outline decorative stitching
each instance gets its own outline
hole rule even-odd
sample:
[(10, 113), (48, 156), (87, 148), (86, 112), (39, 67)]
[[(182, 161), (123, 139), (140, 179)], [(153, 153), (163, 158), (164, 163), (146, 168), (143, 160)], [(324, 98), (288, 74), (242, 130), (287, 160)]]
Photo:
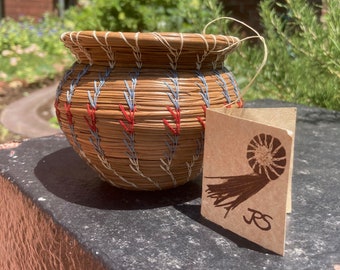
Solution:
[(179, 34), (181, 44), (179, 49), (172, 47), (165, 37), (160, 34), (156, 32), (153, 32), (154, 37), (160, 41), (169, 51), (169, 54), (167, 54), (167, 58), (168, 57), (170, 61), (170, 65), (173, 71), (174, 69), (174, 72), (177, 68), (177, 63), (183, 49), (184, 43), (184, 38), (182, 33)]
[(170, 74), (168, 77), (171, 81), (173, 83), (174, 87), (171, 86), (168, 82), (164, 82), (164, 83), (167, 87), (169, 89), (170, 93), (167, 93), (168, 96), (171, 101), (174, 105), (176, 109), (179, 109), (179, 86), (178, 75), (176, 71), (172, 71), (171, 69)]
[(201, 83), (196, 83), (196, 84), (200, 89), (200, 94), (207, 108), (211, 107), (210, 106), (210, 102), (208, 85), (204, 76), (199, 70), (196, 70), (195, 72), (197, 77), (200, 79)]
[[(230, 103), (231, 103), (231, 99), (228, 90), (228, 86), (226, 82), (221, 74), (218, 70), (213, 70), (213, 72), (217, 78), (217, 83), (222, 89), (222, 93), (223, 95), (226, 99), (226, 105)], [(228, 71), (227, 69), (224, 70)]]
[[(73, 49), (72, 46), (73, 45), (68, 45), (68, 47), (72, 52), (77, 60), (78, 63), (81, 63), (81, 59), (80, 58), (79, 53), (78, 51)], [(76, 32), (74, 31), (73, 31), (69, 33), (69, 37), (71, 42), (75, 45), (77, 46), (77, 45), (73, 39), (73, 34)], [(62, 35), (61, 37), (64, 42), (65, 42), (65, 35)]]
[(56, 99), (58, 100), (60, 96), (62, 93), (62, 88), (63, 86), (66, 82), (72, 73), (73, 73), (75, 66), (78, 64), (74, 63), (70, 69), (66, 71), (62, 79), (58, 85), (56, 92)]
[(167, 126), (173, 135), (178, 136), (180, 133), (180, 115), (179, 94), (180, 90), (179, 88), (179, 84), (178, 75), (176, 71), (170, 71), (170, 75), (168, 75), (173, 85), (172, 87), (169, 83), (165, 82), (164, 83), (167, 87), (171, 93), (167, 93), (168, 96), (170, 100), (173, 104), (175, 108), (175, 110), (174, 110), (169, 106), (166, 107), (167, 109), (170, 113), (175, 123), (175, 127), (172, 127), (167, 119), (163, 118), (163, 123)]
[(172, 161), (178, 145), (178, 140), (179, 136), (177, 135), (173, 135), (167, 134), (167, 135), (169, 139), (170, 140), (166, 141), (166, 145), (168, 149), (168, 151), (164, 153), (165, 158), (166, 159), (162, 158), (160, 160), (163, 165), (160, 165), (161, 169), (162, 169), (171, 177), (174, 187), (178, 186), (177, 185), (177, 182), (173, 174), (170, 169), (171, 169), (171, 167)]
[(85, 119), (91, 131), (92, 132), (98, 134), (98, 130), (96, 124), (96, 117), (95, 113), (97, 109), (97, 107), (92, 107), (91, 104), (88, 103), (87, 106), (87, 111), (88, 117), (84, 116)]
[(64, 105), (66, 113), (65, 113), (69, 126), (73, 126), (73, 116), (70, 109), (71, 109), (71, 104), (69, 103), (65, 103)]
[[(127, 180), (123, 177), (118, 174), (116, 170), (113, 169), (110, 163), (106, 157), (105, 153), (103, 149), (100, 144), (101, 140), (98, 129), (96, 125), (96, 112), (98, 108), (97, 105), (97, 101), (101, 92), (101, 88), (105, 83), (106, 79), (109, 77), (112, 70), (111, 68), (106, 68), (104, 75), (99, 72), (99, 82), (94, 81), (94, 85), (93, 90), (94, 88), (93, 98), (89, 89), (88, 96), (89, 102), (87, 105), (87, 116), (84, 116), (84, 118), (87, 123), (90, 130), (91, 136), (89, 140), (93, 146), (97, 154), (97, 156), (105, 168), (111, 171), (120, 179), (127, 184), (137, 188), (135, 184)], [(96, 168), (100, 171), (98, 167)], [(102, 173), (101, 171), (102, 175), (105, 175)]]
[(128, 134), (133, 134), (134, 132), (134, 126), (135, 120), (134, 120), (136, 109), (137, 108), (133, 108), (133, 110), (129, 110), (127, 113), (123, 105), (120, 104), (119, 107), (127, 123), (126, 124), (123, 120), (119, 120), (119, 122), (124, 129)]
[(92, 56), (91, 55), (86, 48), (85, 48), (80, 44), (79, 40), (79, 36), (81, 33), (81, 31), (79, 31), (78, 33), (77, 31), (76, 37), (76, 41), (75, 43), (72, 38), (72, 42), (77, 46), (78, 46), (79, 50), (83, 53), (84, 53), (84, 54), (89, 61), (90, 66), (92, 66), (93, 62)]
[(233, 87), (233, 90), (238, 100), (240, 97), (240, 90), (235, 78), (232, 72), (231, 73), (228, 69), (227, 70), (224, 66), (223, 69), (222, 69), (224, 73), (226, 73), (230, 80)]
[[(232, 72), (230, 71), (225, 67), (223, 67), (222, 70), (228, 77), (233, 87), (233, 90), (236, 96), (236, 106), (239, 108), (243, 107), (243, 101), (240, 95), (240, 90), (235, 78)], [(230, 105), (233, 103), (235, 103), (235, 101), (233, 102), (231, 101), (227, 87), (227, 85), (222, 76), (218, 71), (214, 71), (215, 75), (218, 77), (219, 81), (217, 82), (220, 87), (221, 85), (223, 95), (226, 97), (227, 102), (225, 106), (228, 108), (229, 108), (233, 107)]]
[[(73, 96), (75, 91), (76, 86), (79, 84), (81, 78), (88, 72), (90, 65), (85, 65), (83, 69), (78, 72), (76, 79), (72, 79), (69, 89), (66, 93), (66, 101), (64, 105), (68, 122), (69, 127), (74, 145), (81, 151), (82, 151), (81, 145), (78, 141), (77, 136), (74, 130), (73, 116), (71, 111), (72, 99)], [(85, 158), (85, 153), (84, 156)]]
[(167, 119), (163, 119), (163, 122), (168, 128), (174, 136), (179, 136), (180, 132), (180, 109), (173, 110), (170, 106), (167, 106), (167, 110), (169, 111), (173, 118), (173, 120), (175, 123), (175, 127), (172, 127), (168, 121)]
[[(201, 131), (200, 134), (201, 134), (201, 138), (196, 140), (197, 147), (196, 148), (195, 153), (192, 157), (191, 163), (187, 162), (186, 163), (188, 170), (188, 174), (187, 181), (189, 181), (192, 173), (192, 168), (195, 164), (197, 160), (198, 160), (200, 156), (203, 152), (204, 146), (204, 131)], [(198, 173), (198, 174), (199, 175), (201, 172)]]
[(105, 52), (109, 60), (108, 62), (111, 69), (113, 69), (116, 63), (115, 58), (115, 54), (112, 50), (112, 48), (108, 43), (107, 38), (111, 32), (107, 31), (104, 36), (105, 44), (101, 43), (96, 34), (96, 31), (93, 31), (93, 35), (96, 40), (100, 45), (101, 47)]
[[(127, 180), (119, 174), (118, 175), (117, 171), (112, 168), (111, 165), (105, 157), (100, 155), (97, 155), (97, 156), (101, 162), (103, 166), (107, 169), (111, 171), (123, 182), (134, 187), (134, 188), (138, 189), (138, 186), (134, 183)], [(119, 186), (112, 181), (110, 181), (111, 184), (112, 182), (114, 186), (119, 187)], [(104, 177), (105, 179), (105, 175), (96, 167), (98, 170)]]
[(197, 118), (203, 129), (204, 131), (205, 129), (205, 125), (206, 109), (207, 109), (206, 105), (202, 105), (202, 107), (204, 115), (204, 120), (202, 117), (198, 116)]
[(135, 44), (137, 45), (132, 45), (132, 44), (128, 42), (126, 38), (122, 32), (119, 32), (119, 33), (124, 41), (125, 41), (127, 45), (129, 45), (133, 51), (133, 54), (136, 60), (136, 65), (138, 69), (141, 69), (142, 67), (142, 55), (140, 51), (139, 45), (138, 44), (139, 32), (136, 32), (135, 37)]
[(121, 125), (124, 129), (127, 134), (127, 135), (132, 134), (133, 136), (134, 130), (134, 125), (135, 121), (134, 119), (136, 110), (135, 101), (135, 90), (137, 83), (137, 79), (140, 73), (141, 72), (138, 68), (135, 72), (130, 74), (131, 78), (131, 87), (126, 80), (124, 81), (127, 91), (123, 92), (126, 102), (128, 106), (128, 113), (127, 111), (122, 104), (118, 105), (125, 119), (125, 122), (122, 120), (119, 121)]
[(205, 121), (206, 115), (206, 111), (210, 106), (210, 101), (208, 84), (207, 83), (204, 74), (202, 73), (198, 70), (196, 70), (196, 76), (200, 79), (201, 83), (196, 83), (196, 84), (200, 89), (200, 94), (204, 103), (202, 106), (203, 113), (203, 117), (197, 115), (197, 119), (201, 125), (203, 130), (201, 132), (201, 138), (195, 142), (198, 144), (194, 155), (193, 156), (191, 163), (187, 163), (187, 166), (189, 171), (188, 176), (188, 180), (190, 177), (192, 168), (203, 152), (204, 139)]
[(66, 71), (62, 79), (58, 85), (56, 92), (56, 95), (54, 105), (56, 113), (56, 116), (59, 124), (61, 127), (62, 123), (60, 117), (61, 117), (61, 113), (59, 107), (59, 98), (62, 93), (62, 88), (63, 86), (66, 82), (73, 72), (76, 64), (75, 64), (67, 71)]
[(177, 182), (170, 169), (171, 165), (173, 159), (177, 148), (180, 131), (180, 126), (181, 120), (180, 111), (179, 96), (180, 90), (179, 85), (178, 76), (177, 72), (172, 70), (168, 76), (172, 82), (173, 86), (166, 82), (164, 82), (170, 92), (168, 96), (170, 100), (173, 104), (175, 108), (174, 109), (169, 106), (166, 107), (170, 113), (176, 126), (172, 127), (168, 120), (164, 118), (163, 122), (170, 132), (167, 135), (169, 140), (165, 142), (168, 149), (168, 151), (164, 154), (165, 158), (159, 160), (164, 164), (159, 166), (171, 177), (174, 186), (176, 186)]
[(162, 190), (158, 183), (153, 180), (147, 176), (140, 170), (138, 157), (135, 148), (135, 136), (134, 132), (135, 116), (136, 109), (135, 98), (135, 89), (137, 84), (137, 80), (140, 73), (140, 69), (136, 69), (136, 71), (130, 74), (131, 78), (131, 87), (126, 80), (124, 81), (127, 91), (123, 92), (126, 102), (128, 106), (128, 110), (126, 110), (122, 104), (119, 104), (119, 108), (124, 116), (124, 120), (120, 120), (119, 122), (124, 129), (123, 133), (125, 137), (123, 141), (128, 151), (125, 153), (128, 155), (130, 163), (129, 166), (131, 170), (143, 178), (147, 180), (155, 186), (160, 190)]
[(93, 98), (92, 98), (91, 93), (92, 92), (88, 90), (88, 98), (92, 108), (96, 108), (97, 104), (97, 101), (101, 91), (102, 86), (104, 85), (107, 78), (109, 77), (112, 70), (112, 68), (107, 68), (105, 71), (104, 75), (101, 73), (99, 73), (99, 81), (98, 83), (95, 79), (94, 84), (94, 91)]
[(214, 44), (212, 49), (209, 49), (209, 44), (205, 38), (202, 34), (198, 34), (203, 40), (204, 41), (206, 46), (206, 50), (204, 50), (202, 56), (201, 55), (201, 59), (197, 53), (196, 69), (199, 70), (200, 70), (203, 62), (208, 55), (209, 55), (211, 51), (215, 50), (217, 44), (217, 40), (215, 36), (216, 35), (210, 35), (213, 39), (214, 40)]
[(210, 101), (208, 85), (204, 76), (199, 70), (196, 70), (195, 72), (197, 77), (200, 79), (201, 83), (196, 83), (196, 84), (200, 89), (200, 94), (204, 102), (204, 103), (202, 106), (202, 107), (204, 114), (204, 120), (202, 117), (198, 116), (197, 118), (201, 125), (202, 125), (203, 129), (205, 129), (205, 123), (206, 109), (210, 107)]

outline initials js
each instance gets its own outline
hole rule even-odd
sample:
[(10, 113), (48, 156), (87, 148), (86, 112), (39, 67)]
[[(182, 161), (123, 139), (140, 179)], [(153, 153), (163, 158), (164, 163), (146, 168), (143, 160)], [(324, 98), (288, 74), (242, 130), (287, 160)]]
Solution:
[(252, 213), (250, 218), (248, 220), (244, 215), (243, 217), (244, 221), (248, 224), (254, 223), (258, 228), (265, 231), (269, 231), (271, 228), (271, 224), (269, 219), (273, 220), (273, 218), (271, 216), (264, 214), (259, 211), (252, 209), (248, 208), (248, 211)]

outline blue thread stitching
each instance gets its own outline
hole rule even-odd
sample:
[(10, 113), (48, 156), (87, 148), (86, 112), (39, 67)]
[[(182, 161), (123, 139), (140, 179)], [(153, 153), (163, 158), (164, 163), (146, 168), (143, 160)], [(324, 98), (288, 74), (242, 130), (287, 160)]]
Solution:
[(73, 93), (74, 95), (75, 88), (79, 83), (80, 79), (86, 74), (90, 66), (91, 65), (86, 65), (77, 75), (77, 79), (74, 79), (71, 81), (70, 88), (66, 93), (67, 104), (68, 103), (70, 104), (72, 99)]
[[(90, 66), (91, 65), (87, 65), (78, 73), (77, 78), (77, 80), (74, 79), (71, 81), (70, 88), (66, 93), (66, 100), (68, 104), (70, 104), (72, 99), (73, 93), (74, 95), (75, 88), (79, 82), (82, 76), (84, 76), (87, 72)], [(78, 149), (82, 150), (82, 148), (78, 140), (74, 130), (74, 125), (69, 124), (69, 126), (74, 144), (78, 147)]]
[(170, 75), (169, 73), (168, 77), (171, 81), (173, 83), (174, 87), (171, 86), (168, 82), (164, 82), (164, 83), (167, 87), (169, 89), (170, 93), (167, 93), (168, 96), (171, 101), (177, 110), (181, 109), (180, 108), (179, 101), (179, 93), (180, 91), (179, 86), (178, 75), (176, 71), (170, 70)]
[(93, 132), (90, 128), (91, 135), (96, 139), (94, 141), (92, 137), (88, 138), (94, 147), (96, 151), (100, 156), (104, 157), (104, 152), (100, 145), (100, 142), (101, 140), (98, 133), (97, 132)]
[(71, 103), (71, 101), (74, 91), (75, 87), (74, 80), (74, 78), (71, 82), (69, 90), (66, 92), (66, 95), (67, 103)]
[(106, 79), (109, 77), (112, 70), (111, 68), (107, 68), (104, 74), (104, 75), (101, 73), (99, 73), (99, 83), (96, 81), (94, 81), (94, 91), (93, 98), (92, 98), (90, 89), (89, 91), (88, 89), (88, 97), (90, 104), (93, 109), (95, 109), (97, 105), (97, 101), (101, 91), (101, 89), (105, 83)]
[(126, 86), (127, 92), (125, 90), (124, 93), (123, 92), (126, 101), (131, 112), (132, 111), (133, 111), (135, 106), (134, 102), (135, 98), (135, 90), (137, 83), (137, 79), (140, 73), (140, 71), (139, 69), (135, 69), (137, 70), (133, 73), (130, 73), (131, 81), (131, 88), (129, 85), (127, 81), (128, 80), (124, 80), (125, 86)]
[(235, 78), (232, 72), (231, 73), (228, 69), (227, 70), (224, 66), (223, 71), (226, 73), (230, 80), (232, 85), (233, 85), (233, 89), (235, 94), (237, 98), (239, 98), (239, 94), (240, 90), (237, 83)]
[(71, 131), (72, 139), (74, 143), (78, 149), (82, 150), (82, 148), (80, 144), (77, 139), (77, 135), (75, 134), (74, 127), (73, 125), (69, 125), (69, 127)]
[(207, 107), (210, 107), (210, 100), (209, 96), (208, 85), (204, 76), (198, 69), (195, 73), (200, 80), (203, 85), (203, 87), (201, 84), (197, 83), (196, 84), (200, 89), (200, 94), (204, 102)]
[(223, 77), (219, 72), (218, 70), (215, 70), (213, 71), (216, 76), (218, 80), (217, 79), (217, 83), (222, 89), (222, 93), (226, 99), (229, 104), (231, 101), (231, 99), (229, 95), (228, 88), (227, 84)]
[[(179, 134), (175, 133), (173, 135), (173, 128), (169, 125), (168, 121), (164, 119), (164, 123), (167, 124), (170, 132), (167, 135), (168, 139), (165, 143), (168, 151), (163, 153), (164, 158), (161, 158), (160, 160), (162, 164), (160, 166), (171, 178), (175, 187), (177, 184), (176, 180), (170, 170), (170, 167), (175, 154), (177, 146), (178, 146)], [(176, 132), (179, 132), (179, 122), (180, 120), (176, 117), (179, 117), (180, 106), (179, 99), (180, 90), (178, 76), (176, 70), (170, 70), (168, 77), (173, 85), (167, 82), (163, 82), (165, 86), (169, 89), (170, 93), (167, 93), (168, 97), (172, 103), (175, 108), (174, 112), (169, 106), (168, 109), (171, 114), (176, 122), (176, 129), (175, 127)]]
[(67, 71), (66, 71), (64, 75), (62, 80), (60, 82), (57, 88), (56, 93), (56, 98), (57, 100), (60, 96), (62, 92), (62, 87), (66, 82), (69, 76), (73, 73), (75, 64)]
[(137, 159), (135, 149), (134, 140), (134, 136), (133, 134), (129, 134), (125, 131), (123, 132), (126, 138), (123, 141), (127, 148), (128, 148), (129, 152), (127, 152), (128, 156), (134, 160), (136, 160)]
[(167, 141), (165, 142), (167, 147), (169, 151), (164, 153), (164, 156), (167, 157), (168, 161), (170, 162), (175, 154), (178, 143), (178, 136), (172, 136), (169, 134), (167, 134), (167, 135), (171, 142)]
[(202, 133), (204, 132), (201, 132), (201, 137), (202, 135), (201, 139), (197, 139), (196, 141), (197, 145), (196, 152), (196, 156), (199, 156), (203, 151), (203, 147), (204, 135)]
[(88, 63), (83, 69), (84, 70), (81, 70), (78, 74), (75, 84), (76, 85), (78, 85), (80, 80), (87, 72), (90, 66)]
[[(88, 92), (88, 96), (89, 102), (92, 108), (92, 109), (96, 109), (97, 105), (97, 101), (101, 91), (101, 87), (105, 84), (105, 81), (109, 76), (112, 70), (111, 68), (107, 68), (104, 74), (99, 73), (99, 83), (96, 81), (94, 81), (94, 91), (93, 98), (92, 98), (90, 89)], [(94, 141), (92, 137), (89, 138), (89, 139), (96, 151), (101, 157), (105, 157), (104, 152), (100, 145), (101, 138), (100, 137), (97, 131), (93, 131), (90, 127), (90, 131), (91, 135), (96, 139)]]
[[(158, 183), (154, 181), (149, 177), (145, 176), (139, 167), (137, 154), (135, 148), (135, 139), (133, 131), (129, 133), (125, 130), (123, 133), (125, 137), (123, 141), (128, 151), (126, 153), (129, 158), (130, 163), (129, 165), (130, 169), (142, 177), (146, 179), (155, 186), (159, 189), (161, 189)], [(136, 69), (134, 73), (130, 73), (131, 81), (131, 87), (125, 79), (124, 81), (127, 91), (123, 92), (125, 99), (130, 111), (130, 116), (131, 118), (131, 113), (135, 111), (135, 90), (137, 83), (138, 76), (140, 75), (140, 70), (141, 64), (140, 67)]]

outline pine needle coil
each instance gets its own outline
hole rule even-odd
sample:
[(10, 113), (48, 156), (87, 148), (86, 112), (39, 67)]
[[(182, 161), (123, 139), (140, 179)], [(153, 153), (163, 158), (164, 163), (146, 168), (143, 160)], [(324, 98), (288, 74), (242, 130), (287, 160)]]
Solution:
[(197, 177), (201, 172), (204, 140), (205, 110), (211, 107), (242, 107), (239, 90), (234, 75), (223, 66), (226, 56), (239, 46), (239, 39), (231, 36), (172, 33), (136, 33), (81, 31), (63, 33), (61, 39), (77, 60), (65, 74), (56, 91), (55, 108), (60, 127), (77, 153), (107, 181), (117, 187), (134, 190), (158, 190), (172, 188), (183, 184)]

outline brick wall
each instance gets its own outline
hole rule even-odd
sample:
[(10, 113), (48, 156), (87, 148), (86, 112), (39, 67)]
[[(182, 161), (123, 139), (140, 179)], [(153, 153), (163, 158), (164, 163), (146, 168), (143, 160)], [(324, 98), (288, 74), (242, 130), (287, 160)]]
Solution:
[(22, 16), (31, 16), (35, 18), (41, 18), (44, 13), (49, 12), (53, 12), (57, 9), (54, 3), (54, 0), (31, 0), (27, 1), (19, 0), (4, 0), (3, 6), (4, 10), (4, 15), (7, 17), (11, 17), (15, 19), (17, 19)]

